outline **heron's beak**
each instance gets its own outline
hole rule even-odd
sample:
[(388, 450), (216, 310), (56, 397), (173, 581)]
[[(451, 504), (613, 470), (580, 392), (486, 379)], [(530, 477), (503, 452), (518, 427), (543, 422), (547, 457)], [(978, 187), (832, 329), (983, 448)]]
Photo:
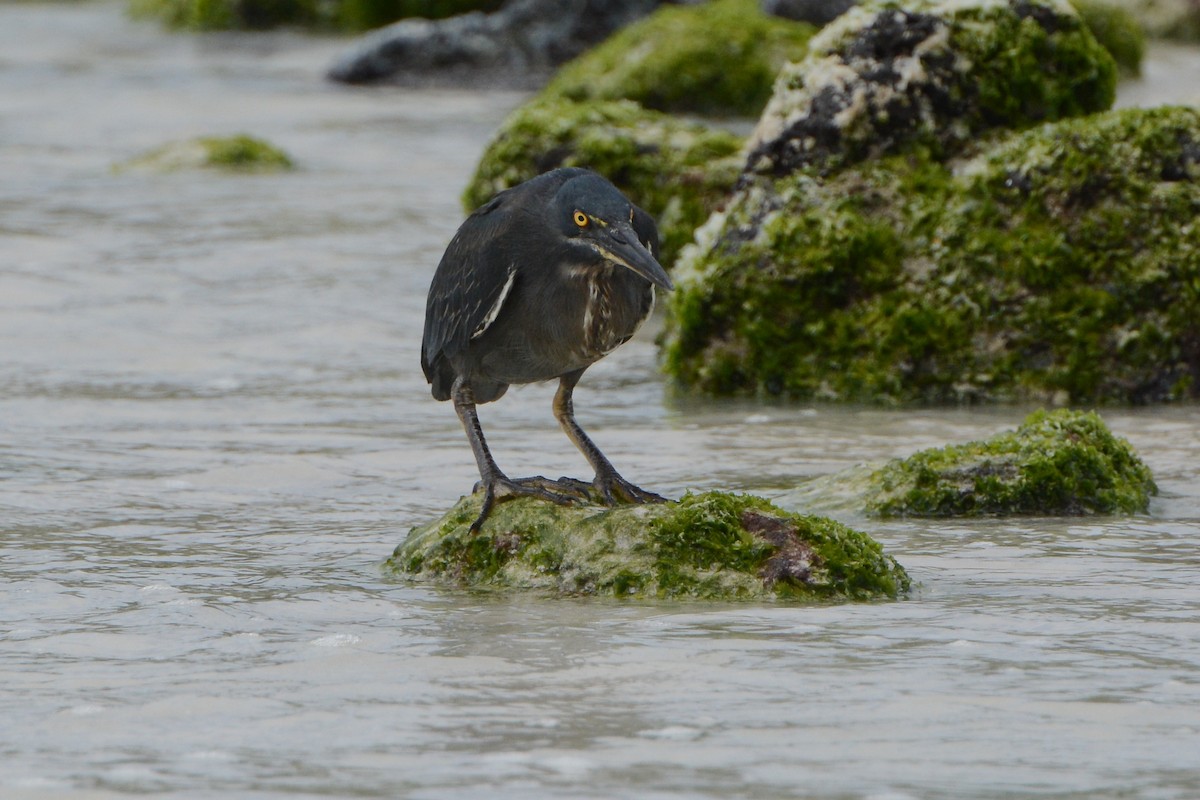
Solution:
[(607, 259), (631, 270), (657, 286), (667, 290), (673, 290), (673, 285), (667, 273), (646, 247), (641, 244), (636, 233), (629, 224), (610, 224), (592, 240), (593, 246)]

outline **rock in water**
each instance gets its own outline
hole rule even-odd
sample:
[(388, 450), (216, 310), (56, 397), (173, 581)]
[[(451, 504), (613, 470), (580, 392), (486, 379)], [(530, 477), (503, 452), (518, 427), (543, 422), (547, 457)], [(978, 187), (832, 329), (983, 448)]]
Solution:
[(1145, 513), (1157, 489), (1150, 470), (1126, 440), (1114, 436), (1097, 414), (1060, 409), (1052, 412), (1040, 411), (1030, 414), (1016, 430), (1005, 431), (987, 439), (922, 450), (909, 457), (881, 463), (866, 463), (833, 473), (804, 480), (796, 489), (775, 501), (787, 508), (801, 507), (826, 513), (891, 517), (1059, 516)]
[(397, 573), (453, 586), (533, 590), (562, 595), (596, 595), (644, 598), (858, 600), (896, 598), (909, 590), (910, 582), (905, 570), (868, 536), (830, 519), (788, 513), (760, 498), (711, 491), (661, 505), (565, 507), (526, 497), (497, 505), (480, 533), (472, 536), (468, 528), (479, 512), (479, 497), (465, 497), (441, 519), (413, 529), (386, 564)]
[(921, 451), (906, 459), (898, 459), (873, 472), (868, 479), (866, 511), (879, 516), (955, 516), (1035, 514), (1042, 515), (1078, 515), (1145, 512), (1156, 487), (1149, 470), (1125, 440), (1114, 436), (1097, 414), (1062, 410), (1032, 413), (1016, 431), (1005, 432), (988, 440)]
[(682, 383), (712, 394), (753, 394), (840, 401), (898, 402), (1031, 401), (1046, 403), (1155, 402), (1200, 398), (1200, 342), (1193, 322), (1200, 314), (1200, 225), (1200, 112), (1190, 107), (1104, 111), (1112, 99), (1116, 65), (1067, 4), (1053, 0), (918, 0), (902, 8), (876, 2), (850, 10), (811, 40), (809, 58), (784, 70), (750, 143), (748, 163), (731, 198), (707, 221), (675, 267), (666, 338), (666, 369)]
[(348, 83), (434, 80), (447, 73), (485, 84), (522, 85), (543, 80), (550, 69), (582, 53), (621, 27), (649, 13), (663, 0), (509, 0), (500, 11), (490, 14), (475, 12), (436, 21), (413, 19), (401, 21), (372, 32), (339, 57), (327, 75), (333, 80)]

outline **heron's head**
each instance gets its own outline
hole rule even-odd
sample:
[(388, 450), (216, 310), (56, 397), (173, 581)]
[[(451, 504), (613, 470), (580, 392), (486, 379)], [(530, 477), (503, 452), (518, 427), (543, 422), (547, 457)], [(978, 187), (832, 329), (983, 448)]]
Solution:
[(578, 252), (583, 262), (604, 260), (627, 268), (654, 284), (668, 290), (673, 288), (671, 280), (652, 252), (657, 243), (657, 232), (649, 215), (637, 208), (607, 180), (595, 173), (580, 173), (562, 185), (551, 202), (551, 212), (555, 217), (556, 226), (566, 238), (571, 249)]

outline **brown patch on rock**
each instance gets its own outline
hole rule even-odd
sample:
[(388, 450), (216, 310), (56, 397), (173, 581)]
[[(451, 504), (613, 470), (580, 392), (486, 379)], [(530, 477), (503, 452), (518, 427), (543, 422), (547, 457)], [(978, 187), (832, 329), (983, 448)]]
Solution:
[(521, 536), (515, 531), (496, 535), (493, 540), (493, 548), (498, 553), (504, 553), (510, 556), (517, 554), (520, 550), (523, 543)]
[(811, 546), (800, 538), (795, 523), (785, 518), (779, 518), (750, 508), (741, 515), (740, 521), (745, 530), (775, 547), (776, 551), (766, 562), (758, 573), (768, 589), (780, 580), (788, 580), (806, 584), (810, 583), (812, 567), (819, 562), (819, 558)]

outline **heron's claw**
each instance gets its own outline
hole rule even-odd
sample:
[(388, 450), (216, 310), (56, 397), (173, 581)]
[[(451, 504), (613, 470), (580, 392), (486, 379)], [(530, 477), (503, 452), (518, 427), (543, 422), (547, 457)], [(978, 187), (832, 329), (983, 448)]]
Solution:
[(480, 514), (470, 527), (470, 532), (474, 534), (479, 532), (496, 503), (502, 502), (518, 497), (535, 497), (561, 505), (570, 505), (583, 500), (587, 500), (587, 496), (572, 492), (555, 482), (540, 476), (515, 480), (500, 476), (485, 482), (481, 480), (475, 484), (474, 492), (485, 491)]
[(645, 490), (629, 482), (614, 471), (612, 474), (598, 474), (591, 485), (599, 495), (601, 502), (609, 506), (621, 503), (633, 504), (660, 503), (668, 502), (667, 498), (656, 493)]

